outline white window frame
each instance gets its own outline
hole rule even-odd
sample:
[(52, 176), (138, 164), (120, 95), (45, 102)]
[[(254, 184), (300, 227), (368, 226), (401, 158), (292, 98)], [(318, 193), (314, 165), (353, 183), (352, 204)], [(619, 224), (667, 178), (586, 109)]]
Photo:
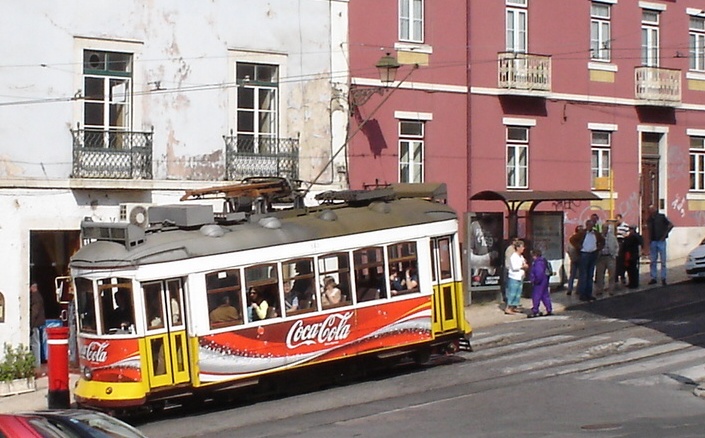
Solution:
[(660, 60), (659, 26), (660, 18), (660, 12), (656, 10), (642, 9), (641, 34), (641, 59), (642, 65), (650, 67), (658, 67)]
[[(84, 48), (81, 55), (82, 61), (81, 66), (82, 90), (84, 94), (81, 119), (85, 130), (93, 132), (91, 146), (101, 146), (107, 148), (119, 148), (123, 146), (123, 138), (118, 134), (132, 131), (133, 115), (133, 103), (134, 64), (135, 54), (130, 51), (105, 49), (94, 49)], [(116, 62), (110, 57), (129, 58), (125, 70), (110, 67), (108, 64)], [(101, 123), (91, 121), (89, 113), (100, 114)], [(96, 63), (93, 67), (86, 57), (96, 56)], [(94, 86), (88, 86), (89, 80)]]
[(692, 71), (705, 72), (705, 17), (701, 17), (689, 16), (689, 69)]
[(424, 20), (424, 0), (399, 0), (398, 7), (399, 5), (398, 15), (399, 19), (398, 30), (399, 40), (405, 42), (424, 43), (424, 29), (425, 25)]
[[(418, 120), (399, 120), (398, 124), (399, 146), (399, 150), (398, 154), (399, 160), (399, 183), (420, 183), (424, 182), (425, 127), (425, 121), (416, 119)], [(410, 133), (402, 128), (408, 124), (417, 124), (419, 131), (418, 133)]]
[[(528, 53), (528, 10), (525, 8), (507, 7), (505, 15), (506, 19), (505, 24), (505, 48), (507, 52), (520, 53)], [(507, 2), (507, 4), (517, 4), (517, 2)]]
[[(245, 61), (237, 61), (235, 65), (235, 78), (238, 84), (237, 91), (238, 95), (236, 107), (237, 136), (253, 136), (253, 151), (239, 151), (241, 152), (268, 153), (260, 145), (259, 140), (276, 140), (279, 136), (278, 128), (279, 124), (279, 101), (280, 97), (279, 80), (281, 74), (279, 65), (268, 63)], [(256, 69), (263, 68), (276, 68), (276, 78), (272, 81), (264, 81), (257, 77), (251, 78), (242, 78), (238, 76), (238, 66), (251, 66)], [(242, 107), (240, 93), (252, 93), (253, 108)], [(252, 130), (247, 130), (239, 123), (242, 115), (252, 113)], [(265, 94), (269, 95), (270, 106), (266, 108), (262, 107), (260, 103), (264, 101)], [(262, 142), (262, 146), (270, 143)], [(267, 120), (266, 124), (261, 122)]]
[[(506, 187), (509, 189), (526, 189), (529, 185), (529, 126), (508, 125), (505, 130), (506, 134)], [(524, 135), (513, 136), (509, 132), (519, 134), (524, 133)]]
[(591, 51), (591, 59), (597, 61), (609, 62), (611, 58), (611, 5), (600, 2), (592, 2), (591, 7), (591, 39), (590, 43)]
[(701, 135), (690, 135), (689, 162), (690, 192), (705, 192), (705, 133), (701, 133)]
[[(595, 179), (598, 177), (609, 177), (611, 168), (611, 150), (612, 136), (613, 132), (609, 130), (592, 129), (590, 134), (591, 136), (591, 187), (594, 191), (596, 188)], [(600, 138), (596, 137), (597, 135), (604, 136)]]

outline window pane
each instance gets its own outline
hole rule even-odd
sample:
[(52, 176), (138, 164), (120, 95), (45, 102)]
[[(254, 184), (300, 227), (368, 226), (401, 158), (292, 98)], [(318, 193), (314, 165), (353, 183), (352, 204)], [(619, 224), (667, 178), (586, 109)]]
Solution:
[(423, 136), (423, 123), (416, 121), (400, 121), (400, 135), (407, 136)]
[(75, 278), (76, 302), (76, 306), (78, 314), (78, 327), (81, 332), (92, 333), (96, 333), (96, 313), (95, 309), (93, 285), (91, 281), (84, 278)]
[(610, 144), (610, 132), (600, 131), (592, 131), (592, 144), (595, 145), (609, 146)]
[(511, 141), (517, 141), (526, 142), (528, 139), (528, 129), (519, 127), (507, 127), (507, 139)]
[(236, 79), (238, 83), (240, 83), (245, 80), (255, 81), (255, 64), (248, 64), (238, 63), (236, 69)]
[(206, 288), (209, 316), (210, 328), (216, 328), (242, 324), (241, 288), (240, 275), (239, 270), (233, 269), (206, 274)]

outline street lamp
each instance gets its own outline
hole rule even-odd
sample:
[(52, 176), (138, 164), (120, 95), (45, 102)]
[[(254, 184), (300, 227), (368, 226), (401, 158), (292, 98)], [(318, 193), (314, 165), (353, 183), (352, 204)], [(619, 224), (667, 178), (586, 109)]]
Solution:
[(379, 73), (381, 83), (386, 87), (368, 86), (361, 86), (354, 84), (351, 85), (349, 93), (349, 104), (352, 110), (366, 103), (373, 94), (378, 94), (383, 95), (387, 90), (386, 86), (394, 82), (397, 70), (402, 66), (398, 62), (390, 53), (386, 53), (386, 55), (382, 56), (375, 65)]

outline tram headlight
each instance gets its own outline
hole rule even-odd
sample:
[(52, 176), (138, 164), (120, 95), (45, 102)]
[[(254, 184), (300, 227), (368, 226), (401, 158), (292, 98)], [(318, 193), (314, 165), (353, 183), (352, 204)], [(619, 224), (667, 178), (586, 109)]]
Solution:
[(84, 379), (89, 381), (92, 380), (92, 372), (90, 368), (88, 367), (83, 367), (82, 374), (82, 375)]

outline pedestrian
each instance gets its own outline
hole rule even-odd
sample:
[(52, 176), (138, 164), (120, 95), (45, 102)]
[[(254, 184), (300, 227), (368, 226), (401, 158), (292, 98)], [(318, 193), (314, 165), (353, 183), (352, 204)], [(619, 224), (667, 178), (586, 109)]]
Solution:
[(592, 213), (590, 217), (590, 219), (593, 223), (593, 227), (596, 232), (602, 234), (603, 232), (603, 225), (597, 213)]
[(623, 256), (625, 272), (628, 278), (628, 288), (633, 289), (638, 288), (639, 284), (639, 275), (638, 271), (639, 265), (639, 260), (643, 243), (643, 238), (637, 231), (635, 226), (629, 226), (629, 232), (625, 238), (621, 249)]
[(35, 374), (38, 376), (44, 375), (41, 369), (41, 349), (42, 345), (41, 330), (46, 321), (44, 305), (44, 301), (36, 282), (32, 282), (30, 286), (30, 326), (31, 330), (30, 339), (30, 347), (35, 359)]
[[(579, 269), (580, 251), (569, 243), (572, 236), (569, 238), (569, 242), (567, 246), (567, 250), (570, 263), (570, 272), (568, 282), (568, 286), (567, 295), (571, 295), (573, 291), (574, 287), (574, 283), (578, 275)], [(573, 235), (574, 235), (580, 232), (584, 229), (583, 225), (579, 225), (575, 227)]]
[(550, 296), (549, 281), (552, 271), (547, 260), (543, 257), (541, 249), (536, 249), (532, 251), (532, 263), (529, 277), (533, 286), (532, 291), (532, 306), (531, 313), (527, 316), (531, 318), (543, 315), (539, 311), (539, 306), (542, 303), (546, 311), (546, 315), (553, 315), (552, 305)]
[[(604, 227), (604, 232), (605, 244), (598, 257), (595, 269), (595, 283), (596, 295), (602, 295), (605, 290), (613, 296), (616, 285), (616, 262), (619, 250), (619, 244), (616, 235), (616, 228), (613, 223), (608, 222)], [(607, 288), (605, 287), (605, 272), (608, 276)]]
[(510, 267), (510, 260), (511, 256), (515, 251), (514, 244), (519, 240), (518, 237), (514, 236), (509, 241), (507, 246), (505, 250), (504, 259), (504, 279), (503, 300), (506, 304), (507, 299), (506, 297), (507, 295), (509, 267)]
[(649, 237), (650, 276), (651, 278), (648, 284), (657, 284), (658, 272), (657, 266), (660, 258), (661, 272), (661, 281), (663, 285), (667, 285), (667, 253), (666, 249), (667, 247), (666, 240), (673, 226), (669, 219), (664, 214), (659, 212), (655, 205), (651, 204), (648, 209), (650, 214), (647, 220), (647, 226)]
[(629, 234), (629, 225), (623, 218), (623, 214), (617, 214), (615, 218), (617, 223), (616, 230), (618, 244), (619, 248), (618, 255), (616, 262), (616, 284), (626, 285), (625, 262), (622, 257), (623, 253), (622, 248), (625, 237)]
[(523, 255), (525, 246), (523, 241), (518, 240), (513, 243), (514, 251), (510, 257), (508, 268), (508, 281), (506, 295), (507, 302), (505, 309), (505, 314), (514, 314), (521, 313), (517, 309), (520, 304), (523, 282), (528, 265)]
[(592, 301), (596, 300), (593, 294), (593, 286), (595, 267), (598, 255), (601, 251), (605, 244), (603, 235), (595, 231), (593, 221), (589, 218), (585, 223), (585, 229), (571, 236), (570, 242), (580, 253), (578, 289), (579, 297), (580, 301)]

